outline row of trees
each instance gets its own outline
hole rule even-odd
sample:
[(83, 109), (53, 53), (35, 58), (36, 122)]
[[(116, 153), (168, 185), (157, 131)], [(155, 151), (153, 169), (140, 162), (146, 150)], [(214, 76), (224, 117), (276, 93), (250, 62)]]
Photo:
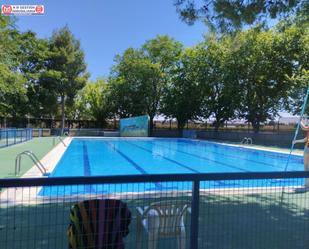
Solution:
[(251, 123), (255, 131), (259, 131), (260, 124), (275, 117), (281, 109), (295, 113), (299, 112), (309, 79), (309, 31), (308, 24), (297, 19), (285, 21), (270, 30), (262, 26), (256, 26), (245, 31), (239, 31), (232, 34), (212, 34), (205, 37), (204, 41), (191, 48), (184, 48), (182, 44), (167, 36), (159, 36), (146, 42), (139, 48), (129, 48), (122, 54), (117, 56), (109, 77), (90, 83), (83, 52), (78, 42), (67, 27), (54, 32), (50, 39), (38, 39), (33, 32), (20, 33), (9, 18), (0, 17), (0, 115), (14, 117), (29, 115), (40, 118), (62, 117), (62, 128), (64, 125), (65, 115), (73, 119), (93, 119), (99, 121), (103, 127), (108, 118), (120, 118), (148, 114), (151, 120), (158, 114), (177, 119), (179, 131), (183, 128), (187, 120), (215, 118), (214, 126), (218, 129), (225, 121), (240, 117)]
[(15, 27), (13, 20), (7, 17), (0, 16), (0, 115), (4, 117), (12, 117), (13, 119), (22, 116), (45, 117), (54, 117), (61, 113), (62, 119), (62, 127), (64, 126), (65, 114), (65, 109), (73, 106), (77, 92), (84, 87), (88, 79), (89, 75), (86, 70), (86, 65), (84, 59), (84, 53), (81, 48), (78, 39), (77, 41), (67, 27), (54, 32), (50, 39), (38, 39), (35, 33), (30, 31), (23, 33), (19, 32)]
[(116, 57), (116, 62), (108, 79), (89, 84), (80, 94), (78, 100), (84, 103), (79, 105), (85, 107), (97, 119), (104, 121), (106, 117), (115, 115), (122, 118), (137, 115), (148, 114), (151, 120), (158, 114), (177, 119), (178, 127), (181, 131), (188, 120), (215, 118), (214, 125), (216, 129), (229, 120), (241, 117), (251, 123), (255, 131), (259, 131), (261, 123), (276, 117), (279, 111), (288, 110), (294, 113), (298, 113), (303, 101), (304, 93), (309, 80), (309, 30), (305, 25), (294, 25), (280, 24), (276, 28), (267, 30), (257, 27), (231, 35), (218, 36), (212, 35), (208, 37), (201, 43), (191, 48), (185, 48), (178, 42), (166, 36), (160, 36), (148, 41), (139, 49), (128, 48), (123, 54)]

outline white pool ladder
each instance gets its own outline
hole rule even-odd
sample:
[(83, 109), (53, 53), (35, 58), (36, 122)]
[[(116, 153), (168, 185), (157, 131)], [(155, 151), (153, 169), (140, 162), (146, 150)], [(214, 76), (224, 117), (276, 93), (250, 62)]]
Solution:
[(241, 144), (245, 144), (250, 145), (248, 144), (252, 145), (253, 143), (253, 142), (252, 138), (248, 137), (244, 137), (242, 141), (241, 140)]
[(55, 145), (55, 140), (57, 139), (61, 140), (59, 141), (65, 146), (63, 147), (67, 147), (66, 143), (65, 143), (61, 137), (62, 136), (56, 136), (58, 137), (53, 137), (53, 145)]
[(20, 173), (21, 167), (21, 159), (23, 155), (27, 155), (33, 162), (34, 164), (40, 171), (44, 176), (48, 175), (48, 174), (44, 166), (43, 165), (34, 153), (30, 151), (23, 151), (16, 156), (15, 161), (15, 176), (16, 176)]

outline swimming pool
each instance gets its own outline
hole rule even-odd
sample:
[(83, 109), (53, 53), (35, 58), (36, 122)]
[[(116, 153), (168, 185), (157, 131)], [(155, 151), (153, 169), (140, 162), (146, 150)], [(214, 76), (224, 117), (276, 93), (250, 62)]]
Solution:
[[(231, 146), (210, 142), (187, 139), (135, 138), (111, 138), (93, 139), (74, 138), (52, 173), (49, 177), (76, 176), (99, 176), (150, 174), (168, 174), (189, 173), (193, 174), (204, 173), (235, 172), (283, 171), (287, 161), (287, 154), (258, 150), (247, 148)], [(303, 170), (303, 157), (292, 155), (289, 164), (289, 170)], [(266, 181), (261, 180), (256, 182), (257, 186), (262, 186), (269, 185), (274, 186), (292, 184), (287, 181)], [(213, 183), (214, 186), (227, 187), (233, 186), (242, 187), (246, 186), (245, 182), (237, 184), (233, 180), (233, 183), (219, 181)], [(161, 184), (149, 184), (146, 186), (147, 190), (168, 189), (174, 189), (174, 186), (165, 186)], [(92, 190), (80, 186), (71, 191), (76, 193), (83, 192), (89, 192)], [(41, 193), (43, 195), (51, 195), (52, 188), (45, 187)], [(96, 187), (96, 191), (109, 192), (100, 187)], [(135, 191), (132, 183), (132, 187), (128, 186), (126, 191)]]

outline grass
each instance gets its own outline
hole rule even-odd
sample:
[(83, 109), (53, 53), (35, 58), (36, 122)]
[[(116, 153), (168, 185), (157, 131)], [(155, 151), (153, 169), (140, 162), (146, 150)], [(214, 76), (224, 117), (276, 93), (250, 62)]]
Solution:
[[(15, 169), (15, 159), (17, 154), (22, 152), (26, 150), (30, 150), (41, 160), (53, 147), (53, 137), (42, 137), (40, 138), (34, 138), (26, 142), (7, 147), (3, 148), (0, 148), (0, 159), (1, 157), (0, 166), (0, 178), (8, 178), (15, 177), (14, 173)], [(28, 170), (33, 166), (33, 162), (25, 156), (22, 160), (21, 171), (20, 175), (24, 174)], [(60, 142), (56, 140), (56, 143)]]
[[(216, 249), (287, 249), (300, 249), (307, 248), (309, 241), (308, 233), (309, 229), (309, 194), (286, 194), (283, 203), (280, 202), (280, 193), (272, 194), (260, 194), (224, 196), (220, 195), (210, 195), (201, 197), (199, 224), (199, 248)], [(19, 248), (28, 249), (61, 249), (68, 248), (67, 243), (66, 231), (69, 221), (68, 217), (71, 203), (46, 204), (31, 206), (18, 206), (0, 209), (0, 248), (7, 249)], [(126, 239), (126, 248), (136, 249), (136, 215), (135, 210), (136, 206), (148, 205), (155, 200), (145, 199), (126, 200), (132, 213), (132, 220), (130, 226), (130, 232)], [(160, 239), (158, 246), (161, 249), (178, 247), (175, 238)], [(187, 247), (189, 242), (190, 225), (190, 219), (188, 216), (186, 220), (187, 240)], [(147, 236), (143, 234), (143, 249), (147, 248)]]

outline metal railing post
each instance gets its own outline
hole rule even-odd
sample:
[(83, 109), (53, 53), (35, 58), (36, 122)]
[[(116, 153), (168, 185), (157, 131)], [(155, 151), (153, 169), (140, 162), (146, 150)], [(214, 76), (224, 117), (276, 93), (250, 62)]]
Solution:
[(6, 130), (6, 146), (8, 146), (9, 145), (8, 140), (8, 130)]
[(14, 130), (14, 144), (16, 144), (16, 139), (17, 133), (16, 135), (16, 130)]
[(191, 218), (190, 241), (190, 249), (198, 249), (198, 242), (199, 222), (199, 203), (200, 185), (200, 181), (198, 180), (194, 180), (192, 183), (192, 194), (191, 213)]

